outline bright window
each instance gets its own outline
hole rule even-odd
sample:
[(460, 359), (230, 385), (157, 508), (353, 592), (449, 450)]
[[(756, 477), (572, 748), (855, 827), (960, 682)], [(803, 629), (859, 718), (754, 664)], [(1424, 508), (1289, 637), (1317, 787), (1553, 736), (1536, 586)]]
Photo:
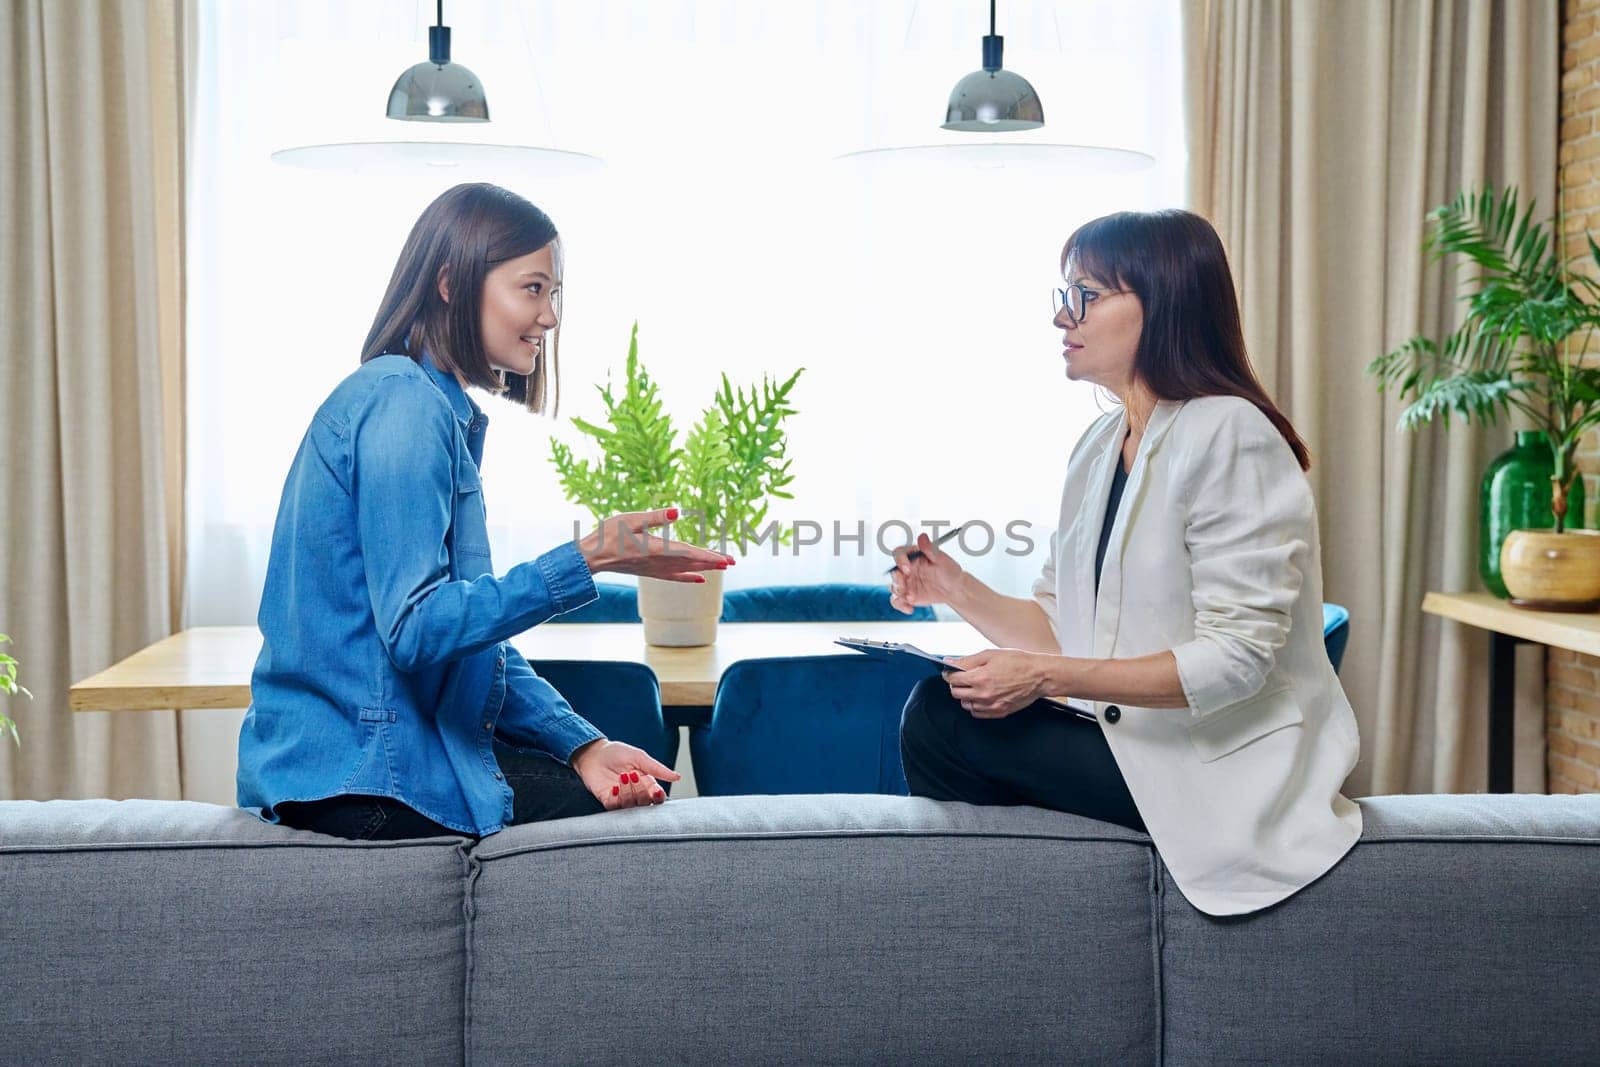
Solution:
[[(1107, 402), (1091, 386), (1066, 381), (1049, 299), (1061, 243), (1076, 224), (1109, 211), (1178, 204), (1183, 180), (1178, 9), (1175, 0), (1000, 3), (1006, 66), (1030, 78), (1043, 99), (1048, 125), (1031, 139), (1131, 144), (1157, 156), (1152, 170), (1106, 177), (1057, 167), (861, 166), (833, 159), (852, 148), (938, 141), (944, 101), (953, 82), (979, 64), (988, 5), (946, 2), (646, 2), (463, 0), (445, 5), (455, 58), (483, 78), (495, 122), (480, 128), (482, 140), (542, 142), (594, 152), (608, 161), (597, 177), (550, 180), (519, 172), (446, 172), (433, 179), (357, 177), (300, 171), (270, 162), (275, 147), (409, 132), (380, 116), (393, 77), (424, 57), (434, 4), (314, 0), (202, 2), (189, 221), (189, 623), (244, 623), (254, 620), (282, 481), (315, 407), (358, 363), (359, 349), (408, 228), (431, 197), (458, 180), (496, 180), (542, 206), (562, 230), (567, 252), (562, 417), (555, 425), (480, 396), (492, 420), (483, 472), (497, 569), (566, 541), (587, 517), (564, 500), (548, 458), (551, 432), (577, 442), (566, 417), (598, 413), (594, 384), (621, 373), (631, 322), (639, 320), (641, 354), (685, 432), (708, 401), (720, 370), (742, 384), (804, 365), (790, 441), (796, 499), (774, 511), (780, 520), (816, 522), (822, 543), (774, 556), (764, 547), (729, 573), (729, 584), (878, 579), (888, 562), (872, 542), (901, 539), (895, 522), (983, 520), (997, 533), (993, 548), (962, 560), (1001, 590), (1021, 596), (1045, 559), (1069, 448)], [(833, 525), (866, 541), (833, 543)]]

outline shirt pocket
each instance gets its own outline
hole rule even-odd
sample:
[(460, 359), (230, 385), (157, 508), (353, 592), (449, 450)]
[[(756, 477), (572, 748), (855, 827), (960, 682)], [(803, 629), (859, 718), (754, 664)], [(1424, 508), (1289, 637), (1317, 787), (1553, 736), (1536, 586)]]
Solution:
[(360, 708), (358, 712), (357, 755), (353, 769), (347, 773), (340, 792), (351, 793), (391, 794), (396, 790), (394, 738), (391, 731), (398, 718), (396, 711), (385, 708)]
[(452, 547), (457, 556), (489, 557), (489, 550), (486, 523), (486, 510), (483, 500), (481, 481), (478, 469), (469, 456), (464, 456), (458, 466), (456, 474), (456, 491), (454, 505)]
[(1188, 729), (1188, 739), (1202, 763), (1209, 763), (1228, 755), (1273, 732), (1303, 723), (1303, 713), (1295, 698), (1293, 687), (1285, 685), (1271, 691), (1257, 695), (1211, 715)]

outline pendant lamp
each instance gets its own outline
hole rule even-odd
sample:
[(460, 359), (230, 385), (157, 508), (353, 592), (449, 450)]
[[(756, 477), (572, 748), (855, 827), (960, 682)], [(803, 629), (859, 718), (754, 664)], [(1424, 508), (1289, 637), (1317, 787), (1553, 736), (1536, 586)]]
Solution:
[(975, 133), (996, 135), (988, 137), (953, 136), (928, 143), (900, 144), (847, 151), (834, 157), (838, 161), (867, 165), (884, 173), (902, 169), (907, 175), (926, 174), (929, 167), (960, 167), (983, 171), (1008, 169), (1103, 174), (1137, 171), (1150, 167), (1155, 159), (1146, 151), (1109, 145), (1028, 142), (1014, 139), (1006, 134), (1039, 129), (1045, 125), (1041, 100), (1032, 85), (1017, 73), (1003, 69), (1003, 38), (996, 33), (995, 0), (990, 0), (990, 32), (982, 40), (983, 68), (962, 78), (951, 92), (941, 129), (959, 135)]
[(387, 118), (408, 121), (439, 122), (488, 122), (490, 116), (482, 83), (470, 69), (450, 60), (450, 29), (443, 24), (443, 0), (437, 0), (437, 24), (429, 29), (429, 61), (415, 64), (400, 75), (390, 92), (387, 109)]
[(386, 119), (429, 124), (438, 132), (406, 138), (365, 138), (284, 148), (271, 153), (273, 161), (298, 168), (358, 175), (405, 176), (433, 175), (465, 168), (464, 174), (489, 168), (512, 169), (521, 174), (554, 177), (592, 172), (602, 164), (600, 158), (581, 152), (523, 144), (488, 143), (459, 139), (460, 135), (444, 132), (462, 125), (491, 121), (483, 83), (469, 68), (451, 60), (451, 29), (443, 23), (443, 0), (436, 0), (436, 25), (429, 27), (429, 58), (403, 71), (389, 92)]
[(994, 132), (1032, 130), (1044, 126), (1042, 105), (1037, 93), (1027, 80), (1014, 72), (1004, 70), (1002, 65), (1003, 37), (995, 34), (995, 0), (990, 0), (990, 33), (982, 40), (982, 69), (966, 75), (956, 85), (950, 95), (943, 129), (964, 132)]

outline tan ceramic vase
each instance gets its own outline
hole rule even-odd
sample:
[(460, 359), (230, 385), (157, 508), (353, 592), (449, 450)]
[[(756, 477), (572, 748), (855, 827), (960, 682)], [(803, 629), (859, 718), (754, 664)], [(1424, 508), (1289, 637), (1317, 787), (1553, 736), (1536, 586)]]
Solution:
[(1508, 535), (1501, 549), (1502, 576), (1512, 605), (1536, 610), (1584, 612), (1600, 609), (1600, 531), (1577, 529), (1557, 534), (1548, 530), (1517, 530)]
[(711, 645), (715, 642), (718, 621), (722, 611), (723, 571), (714, 570), (701, 573), (706, 580), (704, 584), (677, 582), (640, 577), (638, 593), (638, 610), (642, 620), (646, 643), (653, 646), (688, 647)]

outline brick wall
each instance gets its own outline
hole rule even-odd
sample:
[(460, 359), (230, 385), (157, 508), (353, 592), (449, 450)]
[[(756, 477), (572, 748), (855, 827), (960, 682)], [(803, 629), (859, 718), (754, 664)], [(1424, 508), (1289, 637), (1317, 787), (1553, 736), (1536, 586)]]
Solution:
[[(1600, 0), (1563, 0), (1563, 53), (1562, 62), (1559, 183), (1566, 218), (1565, 251), (1569, 257), (1587, 253), (1585, 233), (1600, 233)], [(1600, 792), (1600, 658), (1554, 649), (1547, 651), (1547, 788), (1550, 793)], [(1594, 529), (1600, 495), (1600, 442), (1592, 432), (1580, 448), (1579, 465), (1585, 479), (1587, 526)]]

